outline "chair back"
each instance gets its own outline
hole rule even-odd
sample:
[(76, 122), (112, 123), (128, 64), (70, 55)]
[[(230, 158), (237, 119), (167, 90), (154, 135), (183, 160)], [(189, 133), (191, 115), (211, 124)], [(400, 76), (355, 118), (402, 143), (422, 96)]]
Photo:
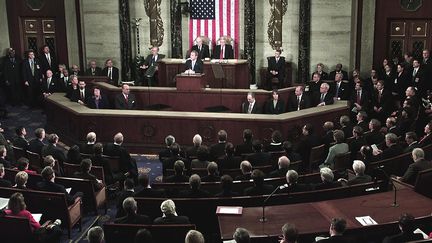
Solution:
[(340, 171), (350, 169), (352, 166), (351, 156), (351, 152), (346, 152), (348, 153), (340, 154), (336, 155), (334, 159), (334, 170), (336, 170)]
[[(0, 216), (0, 234), (2, 238), (2, 242), (16, 242), (35, 242), (31, 229), (29, 220), (27, 218), (7, 215), (5, 216)], [(17, 233), (17, 229), (19, 229), (19, 233)]]
[(120, 157), (116, 157), (106, 156), (104, 155), (103, 157), (107, 159), (111, 169), (113, 173), (117, 173), (120, 172)]
[(430, 198), (432, 198), (432, 187), (431, 189), (432, 181), (432, 169), (428, 169), (426, 170), (420, 171), (417, 176), (416, 182), (415, 185), (414, 190), (419, 193)]
[(26, 156), (29, 160), (29, 167), (33, 170), (40, 172), (43, 168), (41, 156), (38, 154), (30, 151), (26, 151), (27, 156)]
[(12, 146), (13, 151), (15, 159), (16, 160), (17, 160), (22, 157), (23, 157), (27, 158), (27, 154), (25, 150), (23, 148), (15, 147), (17, 146)]
[(323, 162), (325, 158), (324, 159), (325, 154), (324, 154), (326, 149), (324, 144), (317, 146), (311, 148), (311, 150), (309, 158), (309, 170), (311, 169), (312, 165), (317, 164), (319, 164)]

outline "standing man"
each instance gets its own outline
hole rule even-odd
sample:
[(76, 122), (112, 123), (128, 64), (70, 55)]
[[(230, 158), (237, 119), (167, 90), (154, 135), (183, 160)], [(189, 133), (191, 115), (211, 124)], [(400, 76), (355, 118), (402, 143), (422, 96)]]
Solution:
[(193, 46), (190, 52), (195, 51), (198, 53), (198, 59), (202, 59), (201, 60), (206, 58), (210, 58), (209, 47), (207, 44), (203, 44), (203, 42), (202, 37), (198, 36), (195, 40), (196, 45)]
[(342, 74), (343, 81), (344, 80), (348, 80), (348, 73), (346, 71), (342, 70), (342, 66), (343, 67), (341, 63), (337, 63), (339, 64), (336, 64), (335, 70), (331, 72), (330, 72), (329, 76), (329, 80), (335, 80), (336, 74), (338, 73)]
[(20, 58), (15, 55), (15, 51), (13, 48), (9, 48), (8, 53), (4, 58), (2, 67), (1, 72), (3, 75), (3, 85), (2, 85), (5, 89), (7, 96), (3, 96), (8, 98), (8, 102), (13, 105), (19, 105), (22, 101), (22, 84), (20, 78), (20, 65), (22, 61)]
[(285, 71), (285, 58), (281, 56), (280, 56), (282, 51), (279, 49), (277, 49), (274, 56), (268, 58), (268, 73), (270, 81), (270, 87), (272, 84), (271, 80), (274, 78), (277, 78), (279, 82), (278, 83), (278, 88), (280, 88), (284, 87)]
[(60, 91), (61, 87), (61, 85), (57, 79), (53, 76), (53, 73), (49, 68), (46, 72), (45, 78), (43, 80), (41, 86), (41, 90), (44, 97), (48, 97), (49, 96), (53, 93)]
[(119, 69), (113, 66), (113, 62), (112, 59), (107, 59), (105, 63), (105, 67), (102, 71), (102, 76), (106, 76), (108, 79), (108, 83), (112, 84), (113, 85), (118, 85), (119, 77)]
[(221, 59), (219, 60), (226, 59), (234, 59), (234, 54), (232, 46), (228, 44), (226, 44), (226, 38), (224, 37), (220, 37), (219, 41), (219, 45), (216, 45), (213, 55), (213, 59)]
[(128, 110), (132, 110), (136, 109), (136, 103), (135, 96), (134, 94), (130, 94), (130, 89), (129, 85), (125, 84), (122, 84), (122, 93), (115, 96), (115, 109)]
[(41, 67), (39, 61), (35, 57), (34, 50), (27, 50), (27, 59), (23, 61), (22, 70), (22, 74), (25, 91), (25, 94), (27, 98), (27, 105), (33, 107), (39, 104), (39, 99), (41, 95), (40, 87), (42, 79)]
[(186, 61), (186, 72), (191, 73), (202, 73), (203, 71), (203, 63), (201, 59), (198, 59), (198, 53), (196, 50), (192, 50), (190, 54), (190, 59)]
[(158, 62), (165, 57), (165, 55), (159, 54), (159, 47), (155, 46), (151, 48), (151, 54), (148, 55), (144, 61), (140, 66), (140, 67), (144, 72), (144, 77), (147, 81), (149, 86), (153, 85), (157, 83), (158, 83)]
[(40, 59), (41, 64), (42, 74), (45, 75), (47, 70), (49, 69), (52, 70), (56, 70), (58, 69), (58, 65), (57, 60), (53, 54), (52, 54), (48, 45), (44, 45), (42, 51)]

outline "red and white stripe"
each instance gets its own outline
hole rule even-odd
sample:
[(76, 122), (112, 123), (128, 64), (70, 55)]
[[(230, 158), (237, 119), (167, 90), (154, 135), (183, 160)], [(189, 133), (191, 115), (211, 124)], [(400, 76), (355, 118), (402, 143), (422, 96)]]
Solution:
[(238, 58), (239, 48), (239, 0), (215, 0), (215, 20), (207, 20), (189, 19), (189, 43), (191, 48), (196, 37), (201, 36), (207, 36), (210, 40), (210, 49), (213, 49), (216, 43), (220, 36), (230, 36), (232, 39), (232, 44), (234, 51), (235, 58)]

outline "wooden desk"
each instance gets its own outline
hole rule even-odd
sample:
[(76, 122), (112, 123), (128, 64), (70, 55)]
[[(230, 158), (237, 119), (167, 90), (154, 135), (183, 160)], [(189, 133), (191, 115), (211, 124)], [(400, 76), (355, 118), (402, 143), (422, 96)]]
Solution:
[(178, 74), (176, 77), (176, 87), (178, 91), (200, 91), (204, 89), (206, 85), (206, 78), (205, 74), (201, 74), (199, 73), (197, 74)]
[[(249, 79), (249, 71), (248, 64), (247, 60), (230, 59), (232, 60), (225, 60), (224, 59), (225, 63), (218, 64), (207, 61), (204, 62), (204, 73), (206, 74), (209, 86), (212, 88), (221, 88), (244, 89), (248, 89), (250, 84)], [(176, 75), (180, 73), (185, 71), (185, 59), (175, 59), (165, 58), (160, 61), (158, 65), (158, 72), (159, 86), (164, 87), (175, 87), (175, 79)], [(217, 80), (214, 75), (212, 65), (221, 65), (222, 67), (225, 78), (224, 80)]]
[(184, 146), (191, 144), (191, 137), (198, 132), (203, 138), (203, 144), (211, 144), (217, 141), (217, 132), (221, 129), (225, 129), (229, 135), (229, 141), (239, 145), (242, 141), (242, 131), (247, 128), (251, 129), (256, 137), (263, 139), (269, 138), (274, 130), (280, 130), (285, 137), (299, 130), (306, 123), (311, 123), (317, 128), (321, 127), (323, 121), (337, 121), (341, 115), (347, 114), (349, 108), (346, 101), (340, 101), (328, 106), (318, 107), (277, 115), (229, 113), (193, 112), (133, 110), (94, 110), (70, 101), (61, 93), (55, 93), (47, 98), (46, 106), (47, 124), (47, 132), (55, 132), (59, 134), (62, 140), (67, 143), (74, 144), (84, 141), (87, 133), (94, 130), (98, 135), (98, 141), (105, 143), (112, 142), (113, 135), (120, 130), (125, 136), (125, 144), (133, 152), (147, 153), (152, 150), (159, 150), (163, 143), (165, 137), (169, 134), (175, 136), (178, 143)]
[[(357, 231), (364, 232), (365, 229), (371, 234), (379, 230), (383, 227), (387, 227), (391, 225), (395, 226), (399, 217), (402, 213), (408, 212), (417, 218), (430, 217), (432, 210), (432, 200), (419, 194), (408, 188), (404, 188), (398, 191), (398, 199), (399, 207), (394, 207), (390, 206), (393, 200), (393, 191), (349, 198), (317, 202), (266, 207), (266, 218), (269, 220), (265, 223), (258, 222), (262, 214), (262, 207), (243, 208), (243, 214), (239, 216), (231, 215), (218, 215), (219, 226), (222, 240), (231, 239), (234, 232), (237, 227), (242, 227), (248, 229), (252, 237), (265, 237), (269, 236), (275, 238), (281, 235), (281, 227), (288, 222), (295, 224), (300, 234), (302, 239), (308, 238), (322, 234), (328, 234), (331, 219), (335, 217), (341, 217), (347, 220), (347, 230), (353, 234)], [(358, 216), (367, 216), (371, 216), (379, 225), (364, 227), (354, 218)]]

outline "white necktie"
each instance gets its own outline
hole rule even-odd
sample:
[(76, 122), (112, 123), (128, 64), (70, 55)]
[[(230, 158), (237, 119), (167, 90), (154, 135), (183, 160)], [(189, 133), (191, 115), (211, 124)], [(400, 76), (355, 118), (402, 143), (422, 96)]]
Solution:
[(47, 60), (50, 66), (51, 66), (51, 62), (50, 55), (48, 52), (47, 56)]

